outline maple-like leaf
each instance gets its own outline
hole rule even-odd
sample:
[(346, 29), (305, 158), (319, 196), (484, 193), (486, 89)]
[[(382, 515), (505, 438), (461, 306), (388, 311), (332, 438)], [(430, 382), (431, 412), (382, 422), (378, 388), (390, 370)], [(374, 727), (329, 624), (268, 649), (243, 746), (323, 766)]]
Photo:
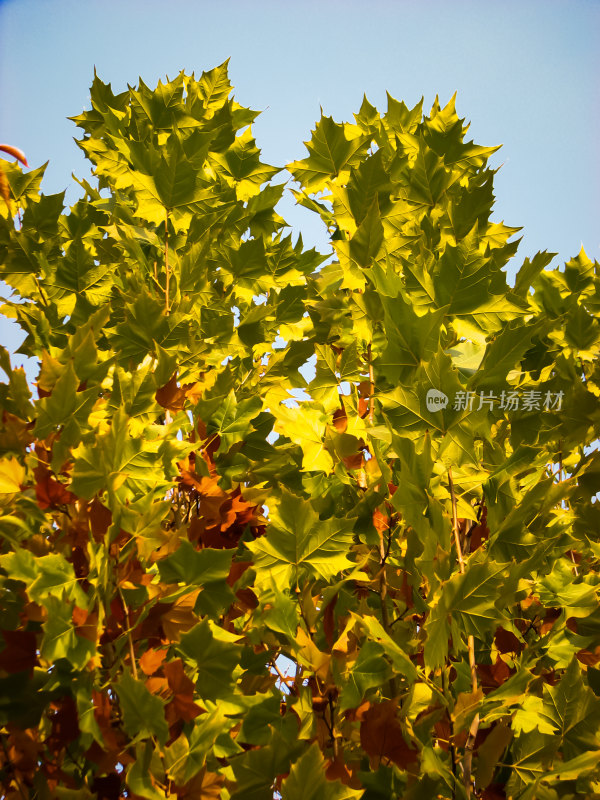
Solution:
[(254, 555), (254, 566), (257, 572), (257, 586), (268, 585), (273, 580), (280, 585), (298, 587), (305, 577), (315, 576), (327, 581), (352, 565), (346, 554), (352, 541), (352, 520), (345, 518), (320, 520), (310, 501), (284, 490), (271, 514), (271, 522), (265, 535), (247, 546)]

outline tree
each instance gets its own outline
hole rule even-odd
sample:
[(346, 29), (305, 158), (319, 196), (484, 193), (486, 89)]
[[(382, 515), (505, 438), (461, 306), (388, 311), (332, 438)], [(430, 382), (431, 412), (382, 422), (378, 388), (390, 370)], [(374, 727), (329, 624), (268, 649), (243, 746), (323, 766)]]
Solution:
[(43, 170), (2, 163), (11, 195), (0, 222), (0, 277), (15, 290), (1, 309), (27, 333), (20, 352), (40, 360), (34, 400), (24, 375), (1, 349), (0, 518), (2, 786), (5, 798), (193, 798), (315, 800), (414, 798), (566, 798), (600, 792), (599, 504), (592, 499), (598, 488), (600, 415), (599, 324), (600, 272), (582, 252), (559, 271), (545, 252), (524, 261), (511, 288), (503, 268), (517, 251), (516, 229), (491, 221), (494, 148), (468, 142), (453, 100), (426, 115), (391, 98), (383, 115), (365, 99), (353, 125), (322, 116), (307, 143), (308, 157), (290, 164), (297, 201), (317, 213), (328, 228), (336, 258), (332, 261), (294, 240), (275, 208), (284, 190), (278, 169), (262, 163), (250, 127), (257, 114), (233, 101), (225, 64), (197, 78), (183, 74), (151, 91), (144, 83), (117, 95), (96, 76), (91, 89), (92, 109), (74, 118), (95, 179), (78, 181), (82, 197), (65, 212), (63, 194), (40, 194)]

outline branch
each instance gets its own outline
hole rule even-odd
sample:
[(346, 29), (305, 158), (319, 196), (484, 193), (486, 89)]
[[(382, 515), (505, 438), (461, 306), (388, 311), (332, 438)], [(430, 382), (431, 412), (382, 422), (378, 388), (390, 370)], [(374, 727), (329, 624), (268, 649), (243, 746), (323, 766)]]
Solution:
[[(463, 781), (467, 798), (471, 798), (472, 786), (472, 757), (480, 720), (477, 712), (472, 721), (467, 738), (463, 760)], [(460, 574), (465, 575), (465, 565), (462, 552), (457, 515), (457, 504), (451, 469), (449, 467), (448, 474), (449, 486), (452, 504), (453, 531)], [(469, 663), (471, 676), (471, 687), (473, 694), (477, 692), (478, 686), (474, 636), (469, 634), (467, 642), (468, 646)]]
[[(296, 678), (286, 677), (281, 671), (276, 662), (275, 657), (269, 657), (269, 663), (275, 671), (279, 677), (281, 681), (289, 690), (291, 694), (298, 694), (297, 689), (295, 683)], [(269, 652), (269, 647), (263, 642), (263, 647), (265, 651)], [(288, 681), (292, 681), (292, 685), (289, 685)]]
[(165, 268), (166, 274), (165, 297), (165, 306), (166, 314), (169, 315), (169, 278), (170, 274), (169, 270), (168, 251), (168, 211), (169, 210), (165, 209)]

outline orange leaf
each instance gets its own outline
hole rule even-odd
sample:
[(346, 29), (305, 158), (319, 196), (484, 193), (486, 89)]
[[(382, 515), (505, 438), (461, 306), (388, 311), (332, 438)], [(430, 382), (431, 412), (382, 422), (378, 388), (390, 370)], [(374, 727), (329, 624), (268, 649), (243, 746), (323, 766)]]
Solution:
[(0, 166), (0, 195), (4, 201), (6, 205), (10, 208), (10, 190), (9, 186), (8, 181), (4, 172)]
[(145, 651), (139, 661), (140, 668), (141, 668), (145, 675), (149, 676), (154, 674), (164, 662), (166, 657), (166, 651), (163, 649), (150, 649)]
[(0, 144), (0, 151), (6, 152), (7, 154), (12, 156), (19, 161), (26, 167), (29, 166), (26, 158), (23, 152), (19, 149), (15, 147), (8, 145), (4, 144)]
[(347, 414), (344, 407), (336, 410), (333, 414), (333, 424), (337, 431), (341, 433), (345, 433), (347, 429), (348, 422)]

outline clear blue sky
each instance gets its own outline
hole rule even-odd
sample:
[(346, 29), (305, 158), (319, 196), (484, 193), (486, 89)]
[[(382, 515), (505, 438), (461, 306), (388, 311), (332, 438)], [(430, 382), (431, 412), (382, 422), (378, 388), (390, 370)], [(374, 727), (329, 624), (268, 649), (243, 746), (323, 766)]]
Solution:
[[(457, 111), (472, 122), (470, 136), (483, 145), (504, 144), (492, 163), (502, 167), (496, 177), (495, 219), (524, 228), (524, 238), (511, 271), (540, 248), (559, 253), (559, 263), (575, 255), (583, 244), (589, 256), (600, 259), (599, 147), (600, 97), (600, 2), (596, 0), (498, 0), (486, 3), (481, 0), (370, 0), (292, 0), (276, 2), (233, 0), (0, 0), (0, 141), (23, 148), (32, 167), (51, 160), (43, 186), (47, 194), (69, 187), (71, 172), (84, 176), (89, 171), (73, 139), (78, 131), (65, 117), (79, 113), (87, 104), (95, 64), (100, 77), (121, 91), (141, 77), (150, 85), (183, 69), (200, 73), (230, 58), (230, 73), (238, 102), (264, 111), (253, 128), (265, 161), (278, 166), (305, 155), (303, 144), (322, 109), (338, 121), (351, 119), (365, 94), (381, 110), (386, 92), (413, 105), (424, 95), (427, 108), (438, 93), (443, 104), (457, 91)], [(325, 249), (325, 237), (310, 213), (289, 203), (280, 211), (308, 243)], [(5, 324), (0, 326), (0, 342), (14, 347), (14, 336)]]

